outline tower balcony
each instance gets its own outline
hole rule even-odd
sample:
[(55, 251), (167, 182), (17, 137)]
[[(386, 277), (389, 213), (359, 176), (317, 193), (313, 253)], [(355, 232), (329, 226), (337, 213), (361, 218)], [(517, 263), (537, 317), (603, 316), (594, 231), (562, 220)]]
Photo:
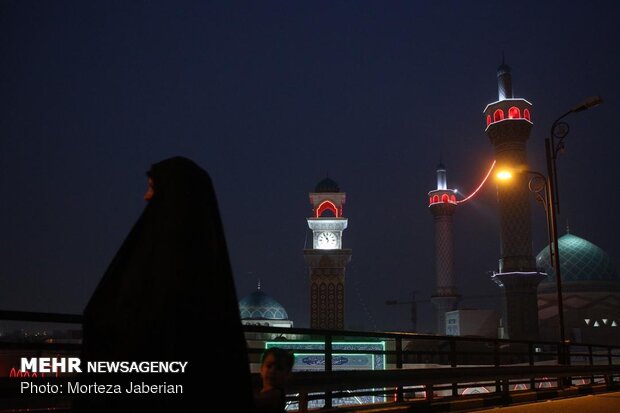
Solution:
[(525, 121), (532, 125), (531, 112), (532, 104), (526, 100), (521, 98), (510, 98), (491, 103), (485, 107), (483, 112), (486, 119), (486, 131), (491, 127), (496, 124), (504, 122), (517, 121)]

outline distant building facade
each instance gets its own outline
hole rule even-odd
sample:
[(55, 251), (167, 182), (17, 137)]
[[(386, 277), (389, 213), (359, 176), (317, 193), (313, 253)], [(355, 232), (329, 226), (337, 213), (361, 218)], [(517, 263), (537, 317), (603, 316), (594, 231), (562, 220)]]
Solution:
[(499, 325), (499, 315), (495, 310), (487, 309), (459, 309), (461, 310), (450, 311), (445, 313), (446, 323), (446, 328), (444, 334), (456, 336), (473, 336), (493, 338), (497, 338)]

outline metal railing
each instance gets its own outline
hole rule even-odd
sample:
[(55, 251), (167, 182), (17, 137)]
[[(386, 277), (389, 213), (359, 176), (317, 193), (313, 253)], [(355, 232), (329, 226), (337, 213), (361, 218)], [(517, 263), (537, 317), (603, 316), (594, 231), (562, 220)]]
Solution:
[[(594, 386), (615, 387), (620, 379), (620, 346), (580, 343), (564, 343), (537, 341), (524, 341), (474, 337), (443, 336), (423, 334), (404, 333), (339, 331), (255, 326), (244, 325), (255, 388), (260, 388), (260, 379), (257, 374), (260, 356), (266, 345), (293, 348), (298, 362), (286, 388), (289, 404), (303, 412), (314, 406), (329, 408), (342, 404), (359, 403), (370, 400), (375, 403), (406, 404), (468, 398), (468, 390), (485, 388), (489, 393), (485, 397), (495, 397), (504, 402), (512, 395), (525, 391), (561, 391), (567, 386), (587, 388)], [(0, 356), (10, 354), (33, 357), (79, 354), (80, 343), (0, 341)], [(54, 323), (81, 323), (81, 315), (4, 311), (0, 311), (0, 320)], [(350, 368), (343, 360), (354, 356), (364, 356), (369, 359), (382, 361), (371, 366)], [(313, 360), (312, 371), (304, 371), (304, 359)], [(10, 382), (6, 379), (0, 379), (0, 387), (4, 388)], [(568, 355), (566, 364), (559, 364), (563, 353)], [(355, 341), (359, 347), (345, 345)], [(297, 343), (307, 343), (301, 348)]]
[[(498, 397), (503, 404), (513, 394), (525, 391), (562, 391), (568, 386), (589, 387), (600, 384), (609, 387), (617, 386), (620, 375), (620, 346), (580, 343), (564, 343), (540, 341), (530, 341), (404, 333), (363, 332), (280, 328), (245, 325), (245, 329), (253, 371), (257, 371), (259, 364), (258, 354), (263, 352), (266, 344), (292, 349), (297, 356), (296, 368), (287, 386), (288, 400), (303, 413), (310, 406), (329, 408), (352, 396), (380, 396), (379, 400), (385, 402), (408, 403), (422, 401), (427, 402), (467, 397), (467, 389), (484, 389), (490, 393), (484, 397)], [(344, 352), (348, 355), (383, 355), (386, 361), (382, 370), (347, 370), (347, 366), (340, 364), (338, 369), (334, 367), (333, 359)], [(337, 345), (352, 341), (385, 342), (385, 350), (336, 350)], [(304, 372), (303, 357), (310, 354), (324, 357), (324, 368), (320, 371)], [(321, 349), (301, 349), (294, 347), (297, 341), (325, 343)], [(255, 374), (254, 381), (255, 387), (260, 388), (260, 378)], [(560, 364), (564, 354), (568, 355), (565, 364)]]

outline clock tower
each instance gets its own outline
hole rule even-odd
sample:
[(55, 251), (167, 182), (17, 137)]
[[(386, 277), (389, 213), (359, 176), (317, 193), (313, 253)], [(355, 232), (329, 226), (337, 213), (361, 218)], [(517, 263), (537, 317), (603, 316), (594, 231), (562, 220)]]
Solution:
[(319, 329), (344, 329), (344, 288), (345, 268), (351, 257), (351, 249), (342, 249), (342, 235), (348, 224), (348, 219), (343, 216), (343, 208), (346, 198), (346, 194), (340, 191), (338, 184), (329, 178), (325, 178), (317, 184), (315, 191), (309, 194), (313, 215), (307, 218), (307, 223), (313, 234), (313, 242), (312, 249), (304, 249), (305, 262), (309, 269), (310, 281), (310, 328)]

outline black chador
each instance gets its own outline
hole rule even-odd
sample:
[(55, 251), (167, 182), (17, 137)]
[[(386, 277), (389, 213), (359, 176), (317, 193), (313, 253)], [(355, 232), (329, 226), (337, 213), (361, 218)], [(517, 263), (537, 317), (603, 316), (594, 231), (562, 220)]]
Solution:
[[(105, 382), (127, 385), (131, 382), (142, 381), (153, 384), (183, 385), (183, 394), (178, 397), (167, 395), (161, 397), (145, 396), (138, 398), (134, 395), (118, 399), (114, 396), (97, 396), (95, 405), (88, 403), (88, 410), (146, 411), (150, 410), (192, 411), (196, 403), (208, 411), (214, 400), (235, 403), (235, 411), (251, 412), (251, 388), (245, 340), (242, 334), (237, 299), (224, 234), (213, 187), (208, 174), (189, 159), (176, 157), (154, 164), (148, 174), (152, 188), (152, 197), (99, 283), (84, 312), (84, 360), (147, 361), (188, 361), (187, 372), (182, 374), (128, 376), (120, 374), (108, 375)], [(101, 381), (100, 374), (87, 379)]]

